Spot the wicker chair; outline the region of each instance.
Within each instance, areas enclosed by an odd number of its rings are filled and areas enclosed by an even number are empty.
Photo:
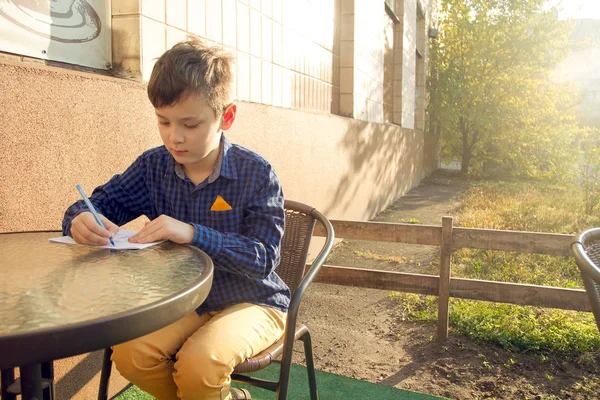
[[[277,392],[277,399],[284,400],[288,399],[288,388],[290,376],[294,341],[303,340],[310,391],[311,400],[317,400],[318,398],[310,332],[305,325],[297,324],[297,320],[300,302],[305,290],[314,278],[332,249],[334,238],[334,233],[332,225],[326,217],[315,209],[307,205],[295,201],[285,200],[285,231],[282,239],[280,263],[276,271],[290,288],[292,296],[287,316],[286,329],[282,338],[272,345],[255,356],[236,366],[232,376],[233,380]],[[322,224],[326,232],[326,241],[305,276],[305,268],[309,246],[316,221]],[[251,372],[255,372],[268,366],[281,356],[279,381],[268,381],[252,377],[244,374]],[[111,368],[111,349],[105,349],[98,400],[106,400]]]
[[[600,228],[595,228],[583,232],[577,236],[571,247],[571,251],[575,259],[581,274],[589,301],[599,330],[600,331],[600,234]]]

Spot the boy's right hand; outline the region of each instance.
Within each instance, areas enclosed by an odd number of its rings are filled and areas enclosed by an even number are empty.
[[[119,230],[118,226],[110,221],[101,214],[100,217],[106,229],[102,228],[96,221],[92,213],[87,211],[80,214],[72,220],[71,227],[71,235],[77,243],[87,245],[109,245],[109,237],[114,237]]]

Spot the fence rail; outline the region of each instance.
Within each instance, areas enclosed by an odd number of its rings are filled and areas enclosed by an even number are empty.
[[[591,311],[588,299],[584,290],[502,282],[457,278],[451,277],[451,262],[452,254],[456,249],[467,248],[508,251],[551,255],[556,256],[570,256],[570,243],[574,239],[573,235],[466,228],[454,228],[452,217],[442,217],[442,226],[354,221],[332,220],[337,238],[439,246],[440,250],[440,276],[352,268],[328,265],[324,265],[316,278],[317,282],[349,286],[379,289],[438,296],[438,315],[437,340],[446,341],[448,334],[448,313],[450,297],[581,311]],[[314,236],[324,236],[324,231],[320,226],[315,229]]]

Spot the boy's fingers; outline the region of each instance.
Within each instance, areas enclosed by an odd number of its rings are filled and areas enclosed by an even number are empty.
[[[148,230],[148,223],[146,223],[146,224],[143,228],[133,235],[128,239],[129,241],[134,243],[138,241],[141,236],[146,235],[146,231]]]
[[[107,238],[112,236],[112,233],[98,224],[95,219],[92,218],[91,222],[90,220],[85,221],[85,225],[88,229],[90,231],[99,236],[105,237]]]
[[[159,225],[156,219],[154,220],[145,222],[145,223],[144,227],[129,239],[130,242],[134,242],[140,240],[140,238],[144,238],[152,232],[157,231],[155,230],[159,229]]]
[[[87,229],[85,225],[81,224],[77,225],[72,225],[71,233],[76,242],[83,244],[94,245],[104,245],[108,244],[108,239],[104,238],[106,237],[99,236]]]
[[[161,232],[157,231],[138,239],[136,242],[141,244],[148,243],[160,240],[160,233]]]
[[[159,239],[154,239],[160,235],[161,227],[159,224],[154,224],[146,227],[137,233],[138,237],[136,239],[138,243],[146,243],[154,241]]]
[[[114,237],[119,230],[119,229],[118,225],[115,224],[102,215],[99,216],[107,229],[111,234],[111,237]]]

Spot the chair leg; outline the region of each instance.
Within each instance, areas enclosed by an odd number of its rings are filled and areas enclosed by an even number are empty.
[[[111,357],[112,353],[112,349],[110,347],[104,350],[103,361],[101,373],[99,390],[98,395],[98,400],[108,400],[108,387],[111,373],[112,365]]]
[[[288,400],[288,389],[291,371],[292,357],[292,352],[286,352],[284,351],[280,365],[280,373],[278,385],[276,392],[276,400]]]
[[[8,388],[15,380],[14,369],[12,368],[10,369],[4,369],[0,371],[0,398],[3,400],[16,400],[17,396],[16,394],[10,393],[8,392]]]
[[[306,363],[309,384],[310,392],[310,396],[311,400],[318,400],[318,396],[316,380],[316,375],[314,366],[314,362],[312,348],[312,341],[311,336],[308,330],[301,339],[304,343],[304,347]]]

